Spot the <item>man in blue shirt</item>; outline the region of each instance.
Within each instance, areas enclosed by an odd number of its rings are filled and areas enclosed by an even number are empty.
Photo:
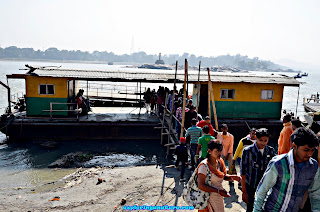
[[[191,162],[191,166],[192,166],[191,170],[194,170],[195,168],[195,157],[197,150],[198,144],[198,140],[202,135],[202,130],[201,128],[196,126],[197,122],[197,121],[194,117],[191,122],[192,126],[188,128],[185,137],[188,138],[186,137],[190,136],[190,146]]]
[[[293,148],[288,153],[276,156],[271,160],[265,173],[258,186],[256,198],[254,204],[254,211],[298,211],[308,187],[312,192],[312,188],[314,185],[315,176],[319,170],[318,169],[318,163],[313,159],[311,157],[315,150],[315,147],[318,146],[319,141],[315,134],[309,129],[303,127],[296,129],[291,136],[292,146]],[[313,205],[311,197],[311,205]]]
[[[245,203],[247,203],[247,212],[251,212],[253,210],[253,206],[255,194],[256,189],[266,169],[269,162],[276,154],[275,149],[267,145],[269,140],[269,136],[268,129],[264,128],[260,129],[256,130],[256,137],[257,139],[254,144],[250,145],[243,150],[240,166],[240,171],[242,179],[242,198]]]

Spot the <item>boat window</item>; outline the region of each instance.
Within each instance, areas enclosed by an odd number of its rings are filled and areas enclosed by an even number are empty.
[[[233,89],[221,89],[221,91],[220,98],[223,99],[234,99],[235,97],[235,90]]]
[[[272,100],[273,99],[274,91],[272,90],[261,90],[261,99],[267,99]]]
[[[39,94],[42,95],[54,95],[55,93],[55,86],[52,84],[39,84]]]
[[[39,85],[39,94],[46,94],[46,85]]]
[[[54,85],[47,85],[47,94],[54,94]]]

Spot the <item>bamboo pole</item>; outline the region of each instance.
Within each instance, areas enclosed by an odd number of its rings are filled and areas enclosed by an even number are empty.
[[[184,90],[183,101],[182,116],[181,130],[180,137],[183,137],[184,131],[185,114],[186,98],[186,86],[188,71],[188,63],[186,58],[185,60],[185,69],[184,84]]]
[[[199,96],[200,92],[200,87],[201,89],[200,85],[201,87],[200,82],[200,73],[201,65],[201,61],[199,61],[199,66],[198,79],[198,83],[197,98],[197,102],[196,111],[198,112],[199,102],[200,100],[199,98],[200,94]]]
[[[162,118],[162,122],[161,137],[161,145],[163,145],[163,131],[165,123],[164,120],[165,122],[165,115],[167,104],[168,93],[166,93],[165,102],[165,108],[164,108],[162,116],[164,116]],[[161,104],[160,107],[162,106]]]
[[[171,133],[172,120],[173,114],[174,101],[175,97],[176,93],[175,95],[176,87],[176,80],[178,65],[178,61],[176,61],[175,77],[174,82],[173,92],[172,96],[172,100],[170,112],[170,118],[169,133]],[[168,137],[168,144],[169,142],[169,135]]]
[[[186,98],[188,98],[188,95],[189,91],[188,89],[189,85],[188,87],[189,83],[189,78],[187,73],[186,87],[187,85],[186,90],[186,94],[187,94]]]
[[[208,86],[210,90],[211,98],[212,96],[212,101],[214,116],[216,130],[218,130],[218,125],[217,116],[215,104],[213,91],[211,79],[210,73],[210,69],[208,68],[207,67],[208,73],[208,77],[209,79]],[[209,103],[210,105],[210,102]]]
[[[210,84],[210,78],[208,81],[208,115],[210,118],[211,120],[211,104],[210,101],[211,103],[210,93],[211,95]],[[209,75],[209,72],[208,73]]]

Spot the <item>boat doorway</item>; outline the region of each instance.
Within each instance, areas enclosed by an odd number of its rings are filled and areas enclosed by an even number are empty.
[[[200,96],[199,98],[200,100],[198,108],[198,113],[202,115],[204,117],[208,115],[208,84],[201,84],[200,91]]]

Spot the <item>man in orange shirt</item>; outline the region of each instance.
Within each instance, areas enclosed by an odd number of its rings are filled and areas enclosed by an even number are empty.
[[[225,161],[228,160],[228,166],[229,170],[232,164],[233,148],[234,140],[234,136],[228,132],[228,128],[227,124],[222,124],[222,129],[221,127],[222,132],[218,132],[217,136],[217,140],[223,145],[222,156],[222,157]]]
[[[283,126],[284,126],[280,134],[280,136],[278,140],[278,155],[283,154],[285,154],[289,152],[292,146],[290,137],[293,132],[291,120],[291,116],[290,114],[286,114],[283,118]]]

